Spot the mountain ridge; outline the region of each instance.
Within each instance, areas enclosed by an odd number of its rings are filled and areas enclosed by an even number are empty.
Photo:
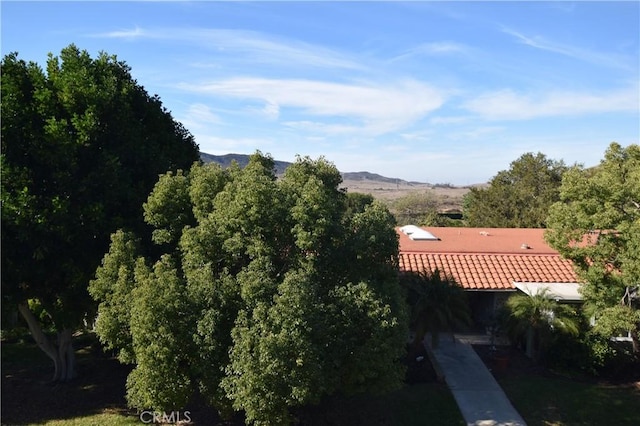
[[[379,174],[366,171],[352,172],[344,172],[340,172],[344,180],[383,182],[395,184],[403,183],[411,185],[428,184],[423,182],[407,181],[402,179],[383,176]],[[205,163],[215,163],[220,165],[225,168],[230,166],[235,161],[241,167],[245,167],[248,163],[250,155],[233,153],[222,155],[216,155],[200,152],[200,158]],[[293,163],[284,161],[274,160],[276,174],[280,175]]]

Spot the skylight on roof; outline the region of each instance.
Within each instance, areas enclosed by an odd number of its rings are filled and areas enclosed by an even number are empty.
[[[431,233],[417,226],[413,225],[407,225],[400,228],[401,231],[408,236],[412,240],[418,241],[420,240],[433,241],[437,241],[440,239]]]

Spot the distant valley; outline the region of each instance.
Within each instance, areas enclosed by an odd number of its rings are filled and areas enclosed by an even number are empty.
[[[435,185],[427,183],[408,181],[396,178],[387,177],[367,171],[359,172],[342,172],[343,186],[349,192],[367,193],[382,201],[389,202],[412,193],[429,191],[437,197],[440,211],[461,210],[464,195],[469,191],[469,187],[458,187],[450,185]],[[204,163],[216,163],[228,168],[235,160],[241,168],[247,165],[250,155],[238,154],[214,155],[200,152],[201,158]],[[276,174],[282,174],[291,163],[283,161],[274,160]]]
[[[342,172],[343,179],[351,181],[361,181],[378,182],[386,184],[409,186],[431,185],[427,183],[412,181],[406,181],[401,179],[388,177],[366,171],[358,172]],[[238,163],[240,167],[247,166],[250,155],[240,154],[214,155],[201,152],[200,155],[203,162],[208,163],[212,162],[219,164],[223,167],[229,167],[234,161]],[[274,160],[276,173],[280,176],[292,162]]]

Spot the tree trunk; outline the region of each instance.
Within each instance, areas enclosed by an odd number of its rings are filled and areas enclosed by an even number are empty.
[[[630,332],[630,336],[632,341],[632,345],[633,353],[635,354],[639,354],[640,352],[640,337],[638,332],[637,329]]]
[[[68,381],[75,377],[75,355],[72,343],[72,333],[70,329],[63,329],[57,333],[57,339],[54,343],[45,335],[39,322],[30,310],[26,304],[18,304],[18,310],[24,318],[35,341],[39,348],[53,361],[55,369],[52,381]]]
[[[530,327],[529,326],[526,333],[525,352],[528,357],[535,361],[536,355],[535,341],[534,334],[534,329]]]

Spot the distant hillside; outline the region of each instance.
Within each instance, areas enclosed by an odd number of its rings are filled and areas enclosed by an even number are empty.
[[[364,171],[359,172],[346,172],[342,174],[344,180],[359,181],[373,181],[377,182],[397,184],[401,183],[410,184],[422,184],[419,182],[408,182],[404,180],[396,178],[391,178],[387,177],[374,173]]]
[[[386,203],[391,203],[395,200],[408,195],[427,191],[435,196],[437,201],[439,210],[449,212],[462,212],[463,198],[468,191],[470,187],[458,187],[447,184],[433,184],[408,181],[396,178],[391,178],[365,171],[359,172],[342,172],[343,181],[342,187],[351,193],[360,193],[369,194]],[[216,163],[228,168],[234,160],[242,167],[247,165],[250,156],[241,154],[213,155],[201,152],[201,160],[206,163]],[[283,161],[274,161],[277,174],[281,175],[291,163]]]
[[[418,182],[408,182],[401,179],[387,177],[365,171],[359,172],[347,172],[341,173],[344,180],[357,181],[366,181],[386,183],[397,184],[421,184]],[[201,152],[200,155],[203,162],[208,163],[213,162],[219,164],[223,167],[229,167],[235,160],[241,167],[245,167],[248,163],[250,155],[238,154],[214,155]],[[288,166],[293,164],[289,162],[274,160],[277,174],[282,174]]]
[[[230,167],[233,161],[237,162],[241,168],[245,167],[248,163],[250,155],[238,154],[214,155],[201,152],[200,155],[201,158],[204,163],[211,163],[211,162],[219,164],[225,168]],[[282,174],[288,166],[293,163],[275,160],[274,159],[276,174]]]

